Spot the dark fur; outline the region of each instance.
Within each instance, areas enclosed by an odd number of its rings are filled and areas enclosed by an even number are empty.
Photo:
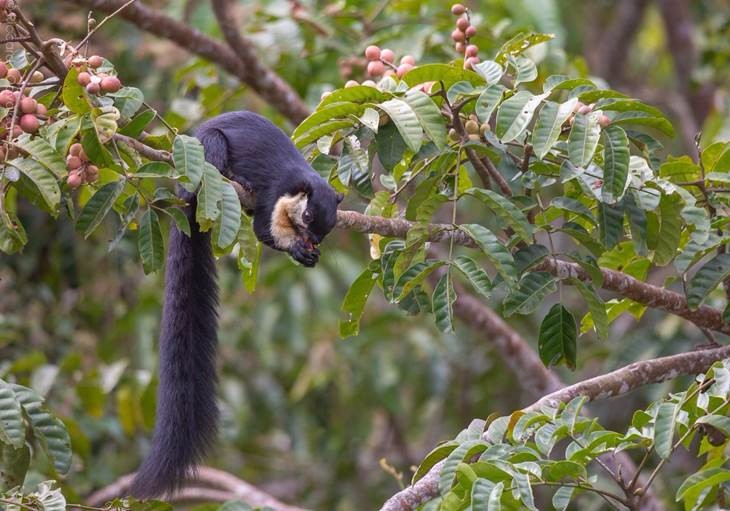
[[[182,195],[190,204],[186,211],[191,227],[191,238],[172,226],[169,241],[165,295],[160,338],[160,373],[156,424],[151,449],[132,483],[132,494],[140,499],[173,493],[194,470],[215,438],[217,421],[215,353],[217,344],[217,292],[215,265],[208,233],[201,233],[195,221],[195,195],[182,191]],[[308,205],[312,218],[305,235],[314,244],[319,244],[335,225],[337,204],[342,199],[309,165],[282,131],[261,116],[248,112],[234,112],[221,115],[203,124],[196,134],[205,148],[206,159],[227,176],[250,188],[255,193],[254,230],[260,240],[271,247],[279,249],[270,231],[271,214],[279,197],[304,191],[308,194]],[[288,250],[292,257],[306,266],[315,266],[320,251],[305,242],[296,244]]]

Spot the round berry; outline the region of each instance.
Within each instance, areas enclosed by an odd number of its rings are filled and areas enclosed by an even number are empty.
[[[79,143],[75,143],[70,146],[69,151],[69,155],[74,156],[79,156],[82,150],[82,145]]]
[[[392,77],[396,76],[396,71],[392,69],[387,69],[384,74],[385,77]]]
[[[75,170],[81,167],[82,163],[79,157],[77,156],[69,155],[66,160],[67,168],[70,170]]]
[[[479,129],[480,135],[484,136],[487,132],[491,131],[491,128],[488,122],[484,122],[480,127],[480,131]]]
[[[452,14],[456,16],[460,16],[464,14],[466,12],[466,8],[463,4],[457,3],[452,5],[451,10]]]
[[[383,49],[381,53],[380,58],[384,61],[388,63],[393,63],[394,61],[395,56],[393,51],[389,49]]]
[[[19,123],[20,127],[24,132],[29,133],[34,133],[40,128],[40,123],[38,119],[32,114],[24,114],[20,119]]]
[[[38,104],[36,100],[32,98],[28,97],[24,97],[20,102],[20,109],[22,113],[27,114],[31,114],[36,112],[37,104]]]
[[[360,85],[358,84],[360,83],[355,80],[350,80],[345,83],[345,88],[349,88],[352,87]]]
[[[398,66],[396,74],[397,74],[398,78],[401,78],[415,66],[410,65],[412,64],[405,63]]]
[[[592,110],[591,106],[587,105],[583,105],[585,106],[580,107],[577,112],[580,114],[586,115],[587,114],[591,112]]]
[[[6,77],[8,72],[8,68],[6,64],[1,62],[0,63],[0,78],[4,78]]]
[[[47,115],[47,107],[41,103],[37,103],[36,109],[35,113],[38,115],[42,115],[43,116]]]
[[[38,71],[34,71],[30,78],[30,82],[33,83],[38,83],[42,82],[45,78],[42,72]]]
[[[15,84],[20,83],[21,79],[21,74],[19,70],[15,68],[10,68],[7,73],[7,77],[8,81],[12,84]]]
[[[102,79],[100,83],[101,90],[105,92],[109,92],[114,93],[121,89],[122,85],[120,80],[115,76],[107,76]]]
[[[470,119],[465,123],[465,127],[466,131],[470,134],[478,134],[479,132],[479,124],[475,121]]]
[[[379,60],[381,56],[381,51],[379,47],[374,45],[371,45],[366,48],[365,53],[366,58],[370,61],[372,61]]]
[[[82,183],[82,176],[77,172],[73,172],[68,175],[67,179],[67,183],[70,188],[75,189],[79,187]]]
[[[407,64],[413,66],[415,66],[416,62],[415,58],[411,55],[406,55],[401,58],[400,63],[401,64]]]
[[[86,91],[90,94],[97,94],[100,92],[101,88],[99,84],[99,83],[92,82],[86,85]]]
[[[475,65],[479,63],[480,59],[477,57],[471,57],[467,58],[463,66],[467,69],[473,69]]]
[[[97,180],[99,176],[99,170],[97,166],[93,165],[89,165],[87,168],[86,173],[86,182],[88,183],[93,182]]]
[[[362,82],[362,85],[365,86],[376,88],[377,86],[377,84],[372,80],[366,80]]]
[[[468,45],[466,48],[465,53],[466,57],[476,57],[478,53],[479,49],[476,45]]]
[[[23,133],[23,129],[17,124],[13,126],[12,137],[15,138],[19,137]]]
[[[586,106],[585,104],[580,101],[578,101],[575,105],[573,109],[573,113],[575,113],[579,111],[582,107]]]
[[[465,31],[465,35],[467,38],[471,38],[475,36],[476,34],[476,28],[473,26],[469,26]]]
[[[604,114],[601,114],[598,120],[599,125],[603,128],[605,128],[610,124],[611,120],[609,117]]]
[[[77,75],[77,80],[79,84],[85,87],[87,85],[91,82],[91,77],[90,73],[86,72],[82,72]]]
[[[13,106],[15,101],[11,90],[4,90],[0,92],[0,107],[4,107],[8,108]]]
[[[457,42],[455,45],[455,51],[461,54],[463,54],[465,51],[465,44],[461,42]]]
[[[372,61],[368,63],[367,70],[368,75],[373,76],[379,76],[383,74],[385,70],[385,67],[383,63],[379,61]]]
[[[321,93],[320,100],[324,100],[327,97],[332,94],[332,91],[324,91]]]
[[[87,60],[88,65],[93,68],[97,68],[103,65],[103,61],[104,62],[102,57],[97,55],[90,56]]]
[[[456,27],[460,30],[466,32],[467,28],[471,26],[469,20],[466,18],[462,17],[458,19],[456,23]]]
[[[456,42],[464,42],[466,38],[465,33],[458,29],[455,29],[452,33],[451,35],[452,39]]]

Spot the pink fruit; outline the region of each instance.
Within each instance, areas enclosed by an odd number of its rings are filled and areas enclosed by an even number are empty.
[[[397,69],[397,75],[400,79],[401,78],[409,71],[415,67],[411,65],[406,63],[405,64],[401,64]]]
[[[77,77],[77,80],[79,84],[85,87],[86,86],[91,82],[91,77],[90,73],[86,72],[80,72]]]
[[[395,56],[393,51],[389,49],[383,49],[381,52],[380,58],[384,61],[388,63],[393,63],[394,61]]]
[[[455,29],[452,33],[451,35],[452,39],[456,42],[464,42],[466,38],[465,33],[458,29]]]
[[[105,92],[109,92],[113,93],[118,91],[122,86],[121,81],[115,76],[108,76],[103,78],[100,84],[101,90]]]
[[[407,64],[413,66],[415,66],[416,62],[415,58],[411,55],[406,55],[400,59],[400,64]]]
[[[32,114],[25,114],[21,116],[19,123],[20,128],[27,133],[34,133],[40,128],[40,123],[38,119]]]
[[[458,29],[464,32],[465,32],[468,27],[471,26],[469,20],[466,18],[462,17],[457,20],[456,25]]]
[[[468,38],[474,37],[476,34],[476,29],[474,26],[470,26],[466,28],[465,32],[465,36]]]
[[[366,47],[365,54],[366,58],[370,61],[372,61],[379,60],[381,56],[381,51],[379,47],[374,45],[373,45]]]
[[[456,16],[460,16],[466,12],[466,10],[465,6],[459,3],[457,3],[452,5],[451,10],[452,14]]]
[[[468,45],[466,48],[465,53],[466,57],[476,57],[478,53],[479,49],[476,45]]]
[[[34,99],[29,97],[24,97],[20,102],[20,109],[22,113],[27,114],[31,114],[36,112],[38,102]]]
[[[92,82],[86,85],[86,91],[90,94],[97,94],[100,92],[101,88],[99,84],[97,83]]]
[[[88,65],[93,68],[97,68],[101,66],[103,63],[103,59],[102,57],[97,55],[93,55],[87,59]]]
[[[8,68],[6,64],[1,62],[0,63],[0,78],[4,78],[6,77],[8,72]]]
[[[367,70],[368,75],[373,76],[382,76],[385,70],[385,67],[383,63],[379,61],[372,61],[368,63]]]
[[[82,176],[77,172],[73,172],[68,175],[67,182],[68,186],[73,189],[77,188],[81,185],[82,181]]]

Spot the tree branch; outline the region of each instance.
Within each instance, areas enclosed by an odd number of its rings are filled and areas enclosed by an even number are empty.
[[[622,395],[632,391],[641,386],[670,380],[686,375],[694,375],[706,372],[714,362],[730,357],[730,346],[701,350],[648,360],[636,362],[612,372],[589,379],[564,388],[543,397],[523,410],[528,411],[539,410],[543,404],[554,406],[568,402],[578,396],[585,396],[590,400],[605,399]]]
[[[293,89],[281,79],[256,56],[250,43],[243,41],[247,51],[239,55],[228,46],[212,39],[188,25],[172,18],[163,13],[138,2],[130,5],[121,11],[117,16],[133,23],[139,29],[169,40],[193,53],[219,65],[251,88],[293,123],[298,123],[309,114],[309,109]],[[84,6],[111,14],[125,5],[126,0],[67,0],[75,4]]]
[[[308,511],[302,508],[285,504],[267,493],[229,473],[210,467],[199,467],[196,479],[191,481],[192,485],[184,487],[168,501],[173,502],[191,502],[210,501],[223,502],[229,500],[240,500],[255,508],[262,507],[268,507],[277,511]],[[109,501],[128,494],[133,479],[135,474],[128,474],[121,477],[111,484],[91,494],[86,500],[88,505],[98,507],[102,506]]]

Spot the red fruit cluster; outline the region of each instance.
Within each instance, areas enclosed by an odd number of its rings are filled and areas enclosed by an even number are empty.
[[[477,46],[469,43],[470,39],[476,35],[476,28],[471,24],[469,10],[463,5],[458,3],[452,5],[451,10],[452,14],[457,17],[455,28],[451,35],[452,38],[455,43],[455,48],[458,53],[464,55],[464,69],[472,69],[475,64],[479,63],[478,50]]]
[[[47,114],[47,110],[45,106],[32,97],[27,96],[28,91],[26,89],[23,95],[17,90],[4,89],[0,91],[0,107],[12,109],[18,104],[18,114],[17,121],[13,126],[11,138],[17,138],[23,132],[30,133],[34,133],[40,128],[41,120],[46,118]],[[0,135],[4,136],[10,128],[12,114],[5,117],[0,125]],[[0,65],[1,72],[3,65]]]
[[[366,48],[365,52],[365,56],[368,62],[367,69],[367,74],[372,77],[389,76],[395,76],[401,78],[409,71],[415,67],[416,61],[412,55],[406,55],[401,58],[398,66],[394,65],[395,55],[393,51],[389,49],[380,49],[378,46],[372,45]]]
[[[93,55],[87,59],[77,59],[73,61],[74,65],[78,66],[81,70],[78,75],[77,80],[79,84],[86,88],[87,93],[95,95],[106,93],[113,93],[118,91],[122,86],[121,82],[117,76],[113,76],[102,72],[97,72],[97,68],[101,67],[104,61],[102,57],[97,55]]]
[[[99,171],[98,167],[90,163],[80,143],[73,143],[69,149],[68,155],[66,159],[66,164],[69,171],[67,179],[67,183],[70,188],[75,189],[84,184],[92,183],[98,179],[99,175]]]

